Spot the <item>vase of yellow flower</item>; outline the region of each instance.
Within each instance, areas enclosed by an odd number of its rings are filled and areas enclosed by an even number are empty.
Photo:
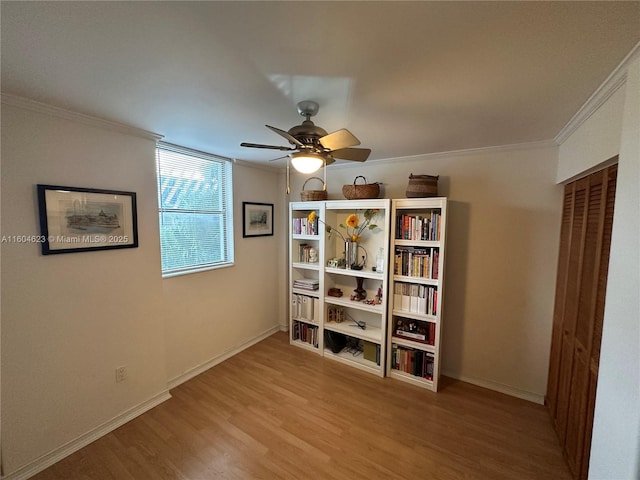
[[[359,245],[358,242],[347,240],[345,243],[345,255],[346,269],[351,269],[355,267],[359,267],[360,265],[357,258]]]
[[[328,224],[318,218],[318,221],[324,224],[329,235],[336,233],[344,241],[345,247],[345,261],[347,270],[352,268],[361,269],[366,262],[366,250],[362,262],[358,262],[358,249],[365,249],[359,244],[365,231],[377,228],[377,225],[372,223],[373,219],[379,214],[380,209],[366,209],[363,214],[364,220],[361,222],[357,213],[353,213],[347,216],[345,220],[345,224],[338,225],[345,230],[345,234]],[[311,222],[316,220],[317,216],[316,212],[312,211],[307,218]]]

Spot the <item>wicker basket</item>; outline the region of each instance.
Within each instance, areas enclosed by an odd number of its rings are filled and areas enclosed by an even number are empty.
[[[327,195],[326,186],[324,182],[321,178],[317,177],[310,177],[304,182],[301,193],[301,201],[318,201],[327,199]],[[322,190],[304,190],[307,183],[312,179],[316,179],[322,182],[323,188]]]
[[[345,197],[350,200],[363,199],[368,199],[377,198],[380,192],[380,187],[378,183],[367,184],[365,176],[356,176],[352,185],[344,185],[342,188],[342,192]],[[359,178],[362,178],[365,183],[358,185],[356,183]]]
[[[406,196],[409,198],[430,197],[438,197],[438,182],[439,176],[423,175],[416,175],[410,174],[409,180],[406,192]]]

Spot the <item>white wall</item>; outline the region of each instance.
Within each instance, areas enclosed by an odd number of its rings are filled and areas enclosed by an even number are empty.
[[[89,125],[5,103],[2,99],[2,231],[4,235],[39,234],[36,183],[135,191],[138,202],[139,248],[131,249],[42,256],[39,245],[3,243],[1,280],[2,336],[2,458],[4,474],[17,479],[38,470],[56,455],[63,454],[123,415],[132,415],[166,398],[168,380],[175,384],[279,327],[286,298],[281,266],[281,230],[273,237],[242,239],[241,204],[243,200],[276,203],[276,222],[282,222],[283,196],[278,184],[281,174],[234,165],[235,196],[236,266],[168,279],[161,279],[155,167],[155,141],[150,137],[140,137],[100,126],[100,121]],[[127,364],[128,380],[115,384],[115,367]]]
[[[410,173],[440,175],[439,194],[449,198],[443,337],[442,373],[541,403],[546,390],[560,222],[562,188],[556,185],[557,147],[548,145],[535,148],[500,148],[474,152],[427,156],[331,167],[327,170],[329,199],[343,199],[341,185],[352,183],[356,175],[364,175],[369,182],[384,182],[383,195],[387,198],[404,198]],[[298,200],[304,177],[293,176],[291,200]],[[306,188],[315,190],[321,183],[312,180]]]
[[[2,227],[4,235],[31,235],[39,233],[36,183],[45,183],[57,185],[104,188],[137,192],[140,248],[99,252],[41,256],[39,244],[2,243],[2,354],[3,458],[4,470],[8,473],[105,422],[132,406],[143,402],[165,390],[164,337],[161,306],[151,293],[161,288],[157,231],[154,171],[154,141],[90,127],[9,106],[2,105]],[[115,385],[115,368],[119,365],[128,365],[129,381]]]
[[[598,381],[589,473],[589,479],[636,479],[640,476],[640,306],[638,299],[640,288],[640,261],[638,251],[640,243],[640,223],[638,215],[640,204],[640,58],[636,58],[628,70],[626,83],[617,96],[624,99],[611,98],[611,105],[606,105],[590,118],[588,127],[589,143],[608,142],[611,137],[610,124],[613,108],[618,109],[615,115],[621,118],[618,134],[619,167],[618,171],[614,217]],[[572,164],[571,170],[576,170],[576,152],[584,152],[584,144],[572,141],[561,149],[558,171],[567,175],[571,174],[565,165]],[[588,171],[605,158],[596,158],[586,155],[578,170]],[[582,139],[586,135],[582,127],[573,135]]]
[[[283,215],[283,192],[279,186],[280,171],[248,167],[244,164],[235,164],[234,169],[235,267],[166,279],[162,283],[163,307],[166,324],[167,346],[167,373],[171,385],[215,363],[220,356],[224,356],[256,338],[273,333],[278,326],[287,322],[283,307],[287,300],[282,266],[281,245],[286,242],[287,234],[281,227]],[[242,201],[274,203],[274,236],[242,238]]]

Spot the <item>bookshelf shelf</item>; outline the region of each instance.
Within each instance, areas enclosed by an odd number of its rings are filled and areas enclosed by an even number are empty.
[[[341,323],[329,322],[325,322],[325,329],[333,331],[374,343],[381,344],[383,340],[383,330],[377,327],[366,326],[368,327],[364,330],[363,330],[356,326],[355,323],[347,320]]]
[[[389,286],[389,316],[386,353],[386,372],[388,376],[437,392],[440,367],[441,334],[444,293],[444,271],[447,207],[447,199],[443,197],[428,198],[402,199],[393,200],[391,214],[393,236],[390,243],[391,271]],[[399,329],[407,332],[406,336],[400,336],[395,333]]]
[[[291,344],[304,349],[312,351],[316,353],[317,353],[318,349],[318,348],[312,345],[301,340],[291,340]]]
[[[337,268],[327,267],[325,269],[325,273],[330,274],[334,274],[347,276],[352,277],[359,277],[363,278],[383,281],[386,275],[368,270],[350,270]]]
[[[315,240],[319,240],[319,235],[316,234],[314,235],[294,234],[293,233],[292,238],[296,240],[308,240],[312,241]]]
[[[303,317],[299,317],[296,316],[292,317],[292,319],[298,322],[300,322],[308,324],[314,326],[318,326],[318,322],[317,322],[314,320],[307,319]]]
[[[361,302],[355,301],[350,300],[349,297],[333,297],[327,296],[324,303],[341,306],[374,313],[381,315],[385,312],[381,304],[375,305],[369,305]]]
[[[316,298],[319,298],[319,291],[316,290],[314,291],[292,288],[292,293],[300,295],[303,295]]]
[[[394,246],[408,246],[424,248],[439,247],[442,243],[439,241],[431,241],[411,240],[395,239]]]
[[[395,336],[397,335],[392,335],[392,340],[391,338],[392,343],[403,346],[411,348],[418,349],[430,352],[435,353],[435,347],[422,342],[412,341],[411,339]]]
[[[409,276],[398,275],[394,275],[393,278],[394,282],[418,283],[421,284],[438,286],[438,279],[433,279],[421,277]]]
[[[293,262],[292,267],[293,268],[300,269],[313,270],[318,271],[320,268],[318,263],[300,262]]]
[[[412,375],[395,369],[391,369],[389,373],[390,377],[415,385],[419,387],[430,389],[435,391],[434,382],[425,378]]]
[[[437,323],[439,322],[438,316],[423,314],[417,312],[413,312],[404,310],[399,310],[395,309],[391,312],[393,316],[403,317],[426,322]]]
[[[365,359],[362,354],[356,356],[344,350],[336,354],[328,349],[324,349],[324,356],[330,359],[361,370],[374,374],[378,374],[380,367],[376,362]]]

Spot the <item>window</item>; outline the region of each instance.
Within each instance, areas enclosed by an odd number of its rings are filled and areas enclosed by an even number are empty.
[[[158,184],[162,274],[166,277],[233,265],[234,260],[233,243],[232,161],[216,156],[165,143],[159,142],[156,152]]]

